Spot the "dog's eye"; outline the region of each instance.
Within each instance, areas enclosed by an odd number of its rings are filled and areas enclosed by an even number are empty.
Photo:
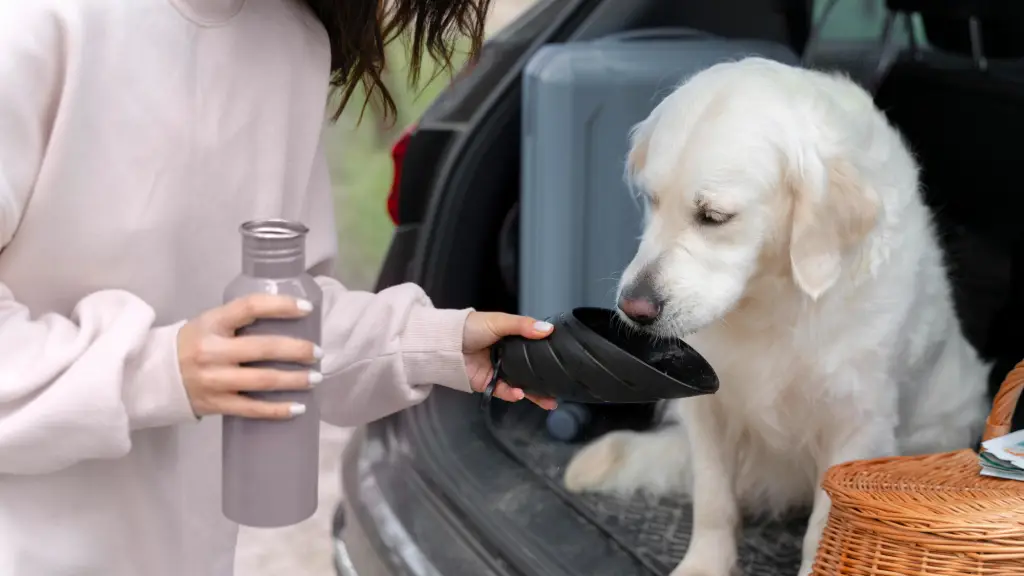
[[[732,219],[734,215],[708,209],[703,209],[698,210],[696,217],[699,224],[709,226],[718,226],[726,223]]]

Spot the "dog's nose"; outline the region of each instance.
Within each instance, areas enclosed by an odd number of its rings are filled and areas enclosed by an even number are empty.
[[[618,308],[630,319],[640,325],[649,325],[655,322],[661,314],[664,302],[657,294],[649,278],[643,278],[624,289],[618,301]]]

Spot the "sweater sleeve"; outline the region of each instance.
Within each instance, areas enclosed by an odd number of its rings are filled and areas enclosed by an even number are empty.
[[[322,418],[329,423],[341,426],[354,426],[375,420],[424,401],[434,384],[470,392],[462,348],[464,326],[470,310],[435,310],[421,288],[412,284],[403,284],[376,293],[349,291],[334,279],[321,277],[317,279],[324,291],[323,347],[325,354],[322,364],[325,380],[319,386]]]
[[[172,424],[194,418],[177,367],[176,335],[179,325],[154,327],[155,311],[140,299],[122,290],[99,291],[80,300],[68,317],[50,313],[33,316],[0,277],[0,474],[40,474],[62,469],[83,460],[122,457],[131,447],[131,430]],[[59,104],[62,73],[62,28],[58,19],[34,2],[0,2],[0,91],[0,259],[4,247],[14,239],[44,157],[52,122]]]
[[[433,384],[467,392],[471,391],[462,351],[464,326],[470,310],[436,310],[423,290],[414,284],[401,284],[376,293],[348,290],[330,275],[335,257],[334,212],[331,183],[322,141],[315,155],[307,192],[309,218],[312,224],[310,242],[315,246],[311,270],[324,292],[322,335],[322,345],[325,355],[320,367],[326,378],[317,386],[323,421],[340,426],[352,426],[367,423],[422,402],[429,394]]]

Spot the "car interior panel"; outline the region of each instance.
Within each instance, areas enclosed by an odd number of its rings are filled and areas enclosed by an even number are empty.
[[[1024,1],[1018,0],[876,0],[874,12],[855,23],[840,19],[812,28],[812,14],[819,17],[834,0],[706,0],[699,2],[655,0],[572,0],[540,0],[531,17],[496,42],[510,46],[477,64],[495,68],[473,72],[470,85],[450,91],[421,121],[422,141],[411,140],[403,170],[402,193],[417,231],[396,238],[379,287],[406,281],[420,282],[434,301],[443,306],[518,309],[521,93],[522,69],[539,44],[589,40],[632,30],[689,28],[729,38],[766,40],[790,46],[809,66],[846,72],[873,92],[877,104],[901,132],[920,163],[922,187],[946,255],[956,308],[967,338],[992,365],[991,393],[1024,354],[1024,228],[1019,217],[1024,211],[1016,144],[1024,133]],[[552,438],[545,427],[545,413],[525,404],[480,406],[477,398],[437,389],[422,405],[369,426],[348,453],[346,493],[364,532],[372,532],[373,513],[358,507],[361,497],[403,503],[396,515],[436,571],[417,572],[400,563],[393,531],[379,530],[375,545],[399,573],[458,574],[460,562],[482,576],[606,576],[668,574],[686,550],[692,518],[689,503],[670,497],[615,498],[569,494],[560,486],[561,472],[581,441],[615,428],[643,429],[658,419],[655,405],[607,406],[592,411],[586,432],[571,443]],[[753,520],[744,527],[744,574],[760,576],[795,573],[807,514],[798,510],[790,518]],[[429,544],[419,517],[441,518],[464,543],[458,550],[488,557],[486,562],[453,559]],[[881,50],[887,20],[895,49],[888,55]],[[1018,409],[1013,429],[1024,429],[1024,409]],[[362,491],[374,480],[380,487],[368,497]],[[450,419],[454,412],[472,412],[470,419]],[[849,11],[854,0],[836,0]]]

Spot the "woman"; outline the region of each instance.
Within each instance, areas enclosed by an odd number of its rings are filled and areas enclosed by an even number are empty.
[[[346,99],[360,80],[393,111],[393,103],[378,79],[384,56],[382,39],[411,26],[415,62],[423,50],[446,59],[456,33],[467,33],[479,47],[488,0],[394,0],[382,17],[374,0],[0,0],[0,574],[15,576],[225,576],[232,572],[236,527],[221,516],[219,488],[219,420],[197,416],[225,414],[288,419],[302,407],[256,402],[239,391],[323,386],[324,414],[336,425],[360,424],[418,403],[435,383],[468,392],[481,389],[488,378],[487,348],[503,335],[545,336],[551,326],[514,316],[434,309],[419,287],[406,284],[375,294],[347,291],[327,274],[335,254],[331,191],[323,150],[318,144],[331,77]],[[307,305],[285,297],[253,297],[219,307],[222,290],[239,268],[238,223],[266,216],[307,222],[309,264],[325,291],[323,351],[304,341],[233,337],[235,329],[256,319],[307,314]],[[323,353],[323,375],[241,368],[240,363],[264,360],[311,362]],[[523,392],[501,386],[498,396],[515,401]]]

